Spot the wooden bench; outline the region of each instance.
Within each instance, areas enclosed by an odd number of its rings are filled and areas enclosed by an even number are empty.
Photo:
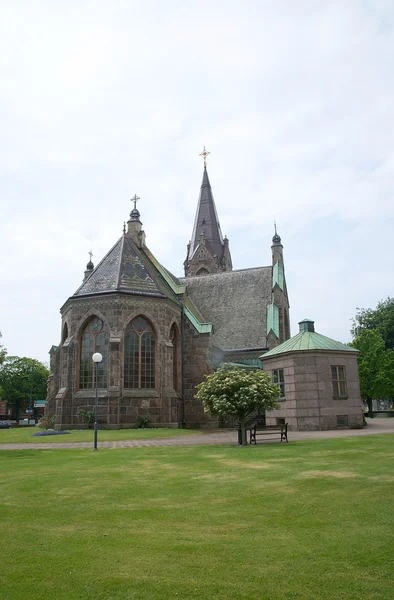
[[[288,443],[287,430],[287,423],[283,424],[275,425],[261,425],[256,423],[249,427],[250,435],[250,444],[257,444],[257,438],[261,436],[273,436],[280,435],[280,441]]]

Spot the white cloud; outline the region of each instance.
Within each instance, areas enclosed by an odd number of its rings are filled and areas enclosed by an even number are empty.
[[[202,171],[198,156],[204,143],[211,152],[208,167],[223,231],[228,235],[234,263],[237,268],[269,263],[273,220],[277,221],[284,245],[294,332],[299,318],[315,318],[317,330],[346,341],[356,306],[374,306],[379,299],[392,293],[391,245],[394,217],[393,105],[394,79],[391,62],[394,51],[393,11],[389,1],[322,2],[311,0],[200,2],[81,1],[64,4],[45,2],[5,2],[6,18],[0,23],[0,117],[3,142],[0,148],[0,252],[0,328],[9,351],[45,359],[47,350],[59,337],[58,309],[79,285],[91,246],[97,263],[118,238],[131,207],[129,198],[137,191],[149,247],[169,269],[179,275],[192,229]]]

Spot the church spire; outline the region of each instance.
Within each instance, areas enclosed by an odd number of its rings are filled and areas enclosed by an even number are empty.
[[[191,276],[198,274],[216,273],[224,271],[232,270],[231,258],[227,238],[223,239],[222,234],[207,170],[206,159],[209,153],[204,146],[204,150],[200,154],[204,159],[204,167],[203,176],[191,240],[188,246],[187,255],[185,263],[185,274]],[[196,252],[200,246],[202,252]]]

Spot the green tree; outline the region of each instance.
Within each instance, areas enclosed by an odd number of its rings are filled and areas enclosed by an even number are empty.
[[[2,365],[6,357],[7,353],[6,349],[4,348],[2,344],[0,344],[0,366]],[[2,338],[2,334],[0,330],[0,339]]]
[[[202,403],[206,412],[213,416],[231,416],[237,418],[240,424],[242,435],[242,444],[247,445],[246,432],[246,421],[258,408],[269,411],[279,407],[277,401],[279,397],[279,387],[273,383],[269,375],[263,371],[248,371],[237,368],[222,367],[212,374],[205,376],[205,380],[197,386],[197,392],[196,396]]]
[[[378,330],[362,329],[351,345],[359,351],[358,364],[361,397],[367,402],[370,417],[372,417],[372,399],[384,399],[394,396],[394,350],[386,348],[384,338]]]
[[[0,386],[2,389],[3,399],[7,401],[12,407],[13,417],[18,420],[21,412],[24,412],[28,408],[32,408],[34,400],[46,398],[49,371],[46,366],[37,360],[25,357],[21,358],[14,356],[6,356],[0,368]]]
[[[364,330],[374,331],[378,331],[383,338],[386,348],[390,349],[394,349],[394,298],[389,297],[385,300],[380,301],[375,309],[368,309],[358,308],[356,315],[353,321],[351,332],[353,339],[357,339]]]

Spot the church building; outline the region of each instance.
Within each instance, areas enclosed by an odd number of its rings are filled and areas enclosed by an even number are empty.
[[[222,235],[206,164],[207,153],[204,147],[204,169],[194,225],[184,264],[184,277],[175,277],[157,259],[148,248],[135,195],[133,209],[121,236],[96,267],[89,260],[82,284],[61,308],[61,342],[50,350],[51,373],[48,386],[47,413],[56,416],[56,428],[62,429],[82,427],[81,410],[94,410],[96,377],[98,390],[98,420],[100,428],[134,428],[140,418],[147,418],[151,427],[206,427],[217,424],[204,413],[202,405],[194,396],[195,386],[222,363],[236,364],[244,368],[261,368],[259,356],[290,338],[289,307],[281,239],[276,231],[272,241],[272,265],[234,270],[228,239]],[[91,360],[96,351],[104,358],[97,365]]]

